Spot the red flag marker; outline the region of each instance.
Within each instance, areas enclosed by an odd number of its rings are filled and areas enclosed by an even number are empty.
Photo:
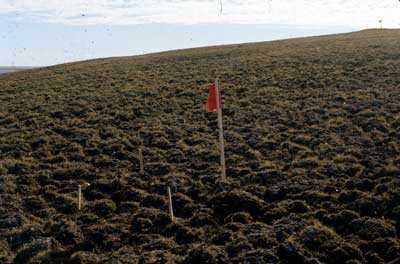
[[[209,85],[209,92],[206,104],[206,111],[209,112],[214,112],[218,109],[217,100],[217,92],[216,85],[212,83],[210,84]],[[221,98],[222,97],[218,96],[219,97],[221,106],[222,106],[221,102]]]

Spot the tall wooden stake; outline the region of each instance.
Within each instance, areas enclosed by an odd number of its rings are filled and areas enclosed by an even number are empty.
[[[144,164],[143,155],[142,148],[139,148],[139,154],[140,170],[140,175],[144,175]]]
[[[221,165],[221,177],[222,181],[226,181],[226,165],[225,161],[224,144],[223,128],[222,117],[222,112],[220,94],[219,80],[217,78],[215,81],[216,92],[217,108],[218,117],[219,137],[220,159]]]
[[[82,185],[78,185],[78,210],[81,210],[82,201],[81,186]]]
[[[167,188],[168,194],[168,196],[169,210],[171,218],[171,221],[174,222],[174,215],[173,211],[172,198],[171,191],[170,187]]]

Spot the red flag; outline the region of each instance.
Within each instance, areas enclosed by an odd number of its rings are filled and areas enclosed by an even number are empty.
[[[209,92],[206,104],[206,111],[209,112],[215,112],[217,109],[217,102],[216,89],[215,84],[209,84]],[[219,96],[220,102],[220,106],[222,106],[221,101],[221,96]]]

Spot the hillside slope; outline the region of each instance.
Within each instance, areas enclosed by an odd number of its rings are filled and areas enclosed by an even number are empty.
[[[388,263],[400,258],[400,156],[400,30],[369,30],[355,33],[260,43],[203,48],[161,53],[142,56],[103,59],[0,75],[0,263],[349,263]],[[222,80],[228,183],[220,182],[216,114],[203,111],[208,82],[218,75]],[[168,185],[172,186],[176,223],[169,220],[166,190]],[[83,190],[84,208],[77,211],[77,184],[92,184]],[[139,175],[138,149],[144,147],[145,175]]]

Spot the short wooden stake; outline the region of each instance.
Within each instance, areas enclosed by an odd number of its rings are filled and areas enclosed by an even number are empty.
[[[78,185],[78,210],[81,210],[82,202],[82,194],[81,194],[82,192],[81,185]]]
[[[140,170],[140,175],[144,175],[144,166],[143,153],[142,148],[139,148],[139,154]]]
[[[175,219],[174,218],[173,208],[172,201],[171,190],[169,186],[168,189],[168,196],[169,206],[169,210],[171,218],[171,220],[173,223]]]

